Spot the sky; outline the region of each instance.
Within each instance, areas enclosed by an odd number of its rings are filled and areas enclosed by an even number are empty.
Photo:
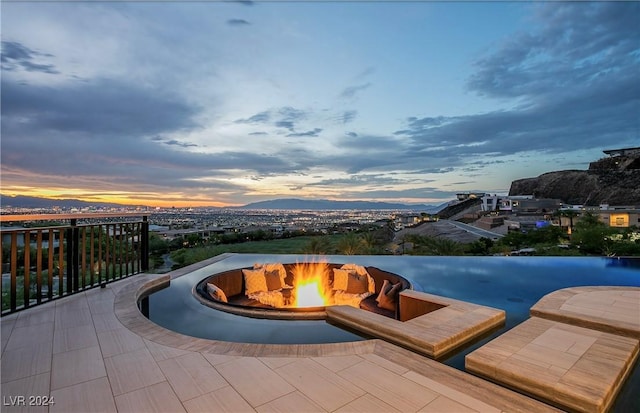
[[[587,169],[590,162],[604,157],[602,150],[640,146],[640,2],[273,2],[251,1],[221,2],[2,2],[0,6],[2,30],[1,85],[1,194],[67,198],[153,206],[229,206],[276,198],[327,199],[439,204],[462,192],[508,193],[512,181],[558,170]]]

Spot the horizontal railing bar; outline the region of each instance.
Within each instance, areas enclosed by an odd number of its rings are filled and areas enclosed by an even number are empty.
[[[68,225],[46,226],[42,227],[8,228],[4,228],[0,227],[0,233],[10,233],[15,232],[22,233],[27,230],[32,231],[46,230],[50,229],[59,230],[65,230],[72,226],[67,224]],[[101,222],[99,223],[83,223],[75,225],[75,227],[80,228],[93,226],[106,225],[111,223],[109,222]],[[125,223],[128,223],[134,224],[137,223],[139,224],[145,221],[139,220],[141,221],[130,221]]]
[[[134,212],[130,213],[79,213],[57,214],[27,214],[5,215],[0,215],[0,222],[10,222],[33,221],[49,220],[51,221],[60,220],[83,219],[129,217],[138,217],[149,216],[151,212],[137,213]]]

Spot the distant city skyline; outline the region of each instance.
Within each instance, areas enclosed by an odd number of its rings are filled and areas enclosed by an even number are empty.
[[[235,206],[277,198],[299,198],[439,204],[462,192],[508,193],[511,181],[563,169],[587,169],[589,163],[605,156],[602,150],[640,146],[640,2],[194,2],[53,2],[1,2],[2,43],[1,116],[1,192],[6,194],[154,206]]]

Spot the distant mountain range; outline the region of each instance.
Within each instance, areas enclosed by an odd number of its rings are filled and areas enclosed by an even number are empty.
[[[114,208],[130,206],[121,204],[100,202],[89,202],[76,199],[54,199],[26,196],[12,196],[0,195],[0,206],[4,207],[29,208],[39,208],[46,209],[55,207],[68,208],[84,208],[91,207]]]
[[[339,201],[322,199],[320,200],[291,199],[279,199],[263,201],[252,203],[239,207],[241,209],[270,209],[293,210],[346,210],[350,209],[365,210],[416,210],[430,212],[436,212],[445,207],[447,203],[440,205],[412,204],[360,201]]]
[[[270,200],[252,203],[234,208],[238,209],[309,210],[346,210],[350,209],[359,210],[411,210],[424,212],[435,213],[446,207],[448,203],[437,205],[392,203],[380,202],[356,201],[311,200],[290,198]],[[25,196],[12,196],[0,195],[0,206],[5,207],[28,208],[40,208],[44,209],[56,207],[67,208],[84,208],[91,207],[114,208],[130,207],[132,206],[114,203],[90,202],[74,199],[53,199]]]

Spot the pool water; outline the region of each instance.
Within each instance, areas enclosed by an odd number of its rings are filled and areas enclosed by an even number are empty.
[[[546,294],[566,287],[603,285],[640,287],[640,260],[591,257],[452,257],[398,256],[323,256],[328,262],[349,263],[377,267],[403,276],[411,282],[416,290],[506,310],[506,322],[504,327],[466,347],[442,362],[457,368],[464,370],[464,355],[530,317],[529,309]],[[313,259],[307,256],[281,255],[238,254],[173,280],[169,287],[149,296],[149,318],[154,322],[169,329],[191,336],[225,341],[278,344],[326,343],[364,340],[362,337],[322,321],[298,321],[253,319],[222,312],[202,305],[193,297],[191,290],[198,281],[212,274],[232,269],[250,266],[257,262],[278,262],[287,263],[304,262]],[[624,404],[625,408],[633,406],[640,412],[640,403],[631,393],[631,388],[640,388],[640,372],[636,368],[619,397],[617,405]]]

